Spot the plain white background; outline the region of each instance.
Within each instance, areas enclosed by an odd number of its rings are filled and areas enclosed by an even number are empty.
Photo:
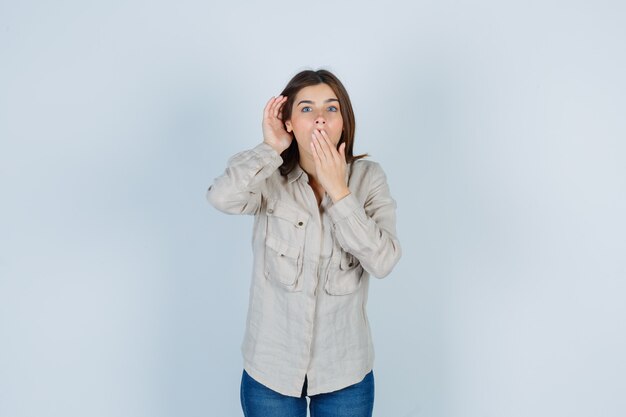
[[[626,412],[626,260],[626,125],[625,121],[626,7],[620,1],[499,1],[283,2],[135,1],[1,1],[0,10],[0,417],[53,416],[238,416],[242,341],[250,275],[252,218],[223,215],[205,202],[205,189],[224,169],[228,156],[260,143],[262,108],[301,69],[326,68],[336,73],[348,88],[357,114],[356,152],[367,152],[384,167],[398,205],[398,230],[405,254],[389,278],[371,281],[368,309],[376,350],[376,416],[416,417],[623,416]]]

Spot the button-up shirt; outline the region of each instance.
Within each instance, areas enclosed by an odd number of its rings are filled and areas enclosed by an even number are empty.
[[[244,368],[254,379],[273,390],[288,396],[300,397],[306,375],[308,396],[338,390],[358,382],[373,368],[374,350],[366,309],[370,274],[381,279],[389,274],[401,256],[401,250],[396,234],[396,204],[390,193],[385,174],[378,163],[360,158],[346,166],[346,179],[350,194],[333,203],[326,193],[319,206],[306,172],[298,165],[286,176],[280,174],[281,156],[269,144],[261,143],[251,149],[240,152],[231,157],[223,174],[215,179],[207,192],[207,199],[217,209],[230,214],[249,214],[255,216],[253,232],[253,266],[244,339],[241,348]]]

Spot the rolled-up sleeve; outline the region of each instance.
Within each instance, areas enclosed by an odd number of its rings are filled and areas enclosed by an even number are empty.
[[[261,193],[264,180],[274,173],[283,161],[279,153],[268,144],[263,142],[251,149],[240,152],[231,157],[223,174],[215,179],[206,192],[206,197],[210,204],[221,211],[230,214],[257,214],[261,204]]]
[[[396,201],[391,197],[385,173],[378,163],[370,162],[370,169],[368,186],[369,190],[366,200],[362,203],[351,193],[329,207],[328,212],[332,220],[336,238],[343,249],[356,257],[368,272],[378,278],[383,278],[390,273],[401,257],[401,249],[396,231]]]

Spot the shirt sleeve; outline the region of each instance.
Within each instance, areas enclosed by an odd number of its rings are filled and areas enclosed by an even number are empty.
[[[366,271],[378,278],[382,278],[388,275],[401,257],[401,250],[396,231],[396,201],[391,197],[385,174],[379,164],[373,163],[370,175],[369,190],[364,204],[360,203],[354,193],[349,194],[329,207],[328,212],[332,220],[336,238],[343,249],[357,258]]]
[[[210,204],[221,211],[230,214],[257,214],[261,204],[261,191],[264,181],[281,165],[283,161],[279,153],[268,144],[264,142],[251,149],[240,152],[231,157],[223,174],[215,179],[206,192],[206,197]]]

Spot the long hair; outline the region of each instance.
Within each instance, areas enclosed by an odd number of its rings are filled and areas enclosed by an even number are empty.
[[[368,156],[367,154],[353,155],[353,147],[356,124],[352,105],[348,94],[345,88],[338,78],[328,70],[321,69],[316,71],[310,70],[304,70],[295,75],[288,83],[281,93],[281,95],[288,97],[282,108],[282,117],[283,123],[291,118],[293,103],[298,92],[305,87],[321,84],[327,84],[337,96],[343,121],[343,131],[337,145],[337,149],[341,143],[345,142],[345,154],[346,162],[350,163],[355,160]],[[291,132],[293,140],[288,148],[281,153],[283,163],[279,168],[282,175],[287,175],[295,166],[298,162],[299,158],[299,153],[297,144],[294,133]]]

